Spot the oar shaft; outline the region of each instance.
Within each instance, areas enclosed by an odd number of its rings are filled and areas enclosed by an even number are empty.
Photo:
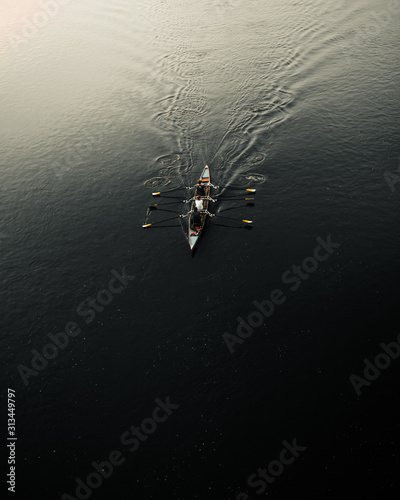
[[[222,193],[218,194],[218,193],[213,194],[218,198],[229,199],[233,199],[238,198],[241,196],[254,196],[256,193],[244,191],[243,192],[236,194],[236,195],[232,193],[227,193],[226,195]]]
[[[253,221],[243,219],[239,221],[238,219],[225,216],[221,216],[218,214],[213,214],[215,217],[223,219],[233,220],[237,222],[244,222],[248,224],[251,224]]]
[[[173,213],[177,214],[176,213],[176,211],[172,210],[166,209],[155,207],[149,207],[151,210],[152,208],[157,210],[158,211],[163,211]]]
[[[236,197],[232,198],[226,198],[219,197],[213,201],[232,201],[230,200],[239,201],[252,201],[255,199],[253,198],[240,198]]]
[[[183,203],[186,201],[184,200],[179,200],[181,201],[177,201],[164,203],[151,205],[151,207],[155,207],[169,205],[174,204]]]
[[[170,218],[159,221],[153,223],[147,224],[143,224],[142,227],[145,228],[158,224],[172,220],[180,217],[179,215],[175,215],[175,216]]]
[[[237,187],[223,186],[219,186],[220,188],[234,190],[243,190],[254,193],[256,192],[256,189],[252,188]]]
[[[217,215],[219,214],[227,211],[230,210],[241,208],[249,206],[252,207],[254,206],[254,203],[247,203],[247,204],[239,206],[231,207],[225,209],[220,211]]]
[[[153,196],[162,197],[173,199],[180,199],[181,201],[182,197],[174,196],[169,196],[165,195],[160,192],[156,192],[158,193],[152,193]]]
[[[173,189],[160,192],[157,192],[161,194],[173,192],[185,189],[185,187],[181,186],[182,187],[175,188]],[[155,193],[151,193],[154,195],[155,195]]]

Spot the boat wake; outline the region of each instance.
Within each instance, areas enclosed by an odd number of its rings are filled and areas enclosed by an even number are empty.
[[[150,187],[170,187],[189,185],[196,180],[191,173],[192,169],[208,163],[216,175],[215,181],[219,184],[240,186],[265,183],[268,179],[266,172],[269,148],[276,132],[282,128],[288,120],[290,107],[293,102],[293,94],[281,84],[282,72],[274,68],[279,57],[266,57],[262,48],[252,49],[254,60],[250,61],[239,57],[240,52],[232,50],[232,57],[216,57],[204,46],[196,46],[190,26],[196,26],[196,19],[185,12],[175,23],[173,27],[168,24],[168,15],[158,31],[154,44],[163,50],[156,63],[155,77],[165,89],[165,96],[157,102],[159,109],[153,116],[154,126],[162,131],[164,137],[171,141],[171,150],[177,152],[156,157],[151,167],[155,176],[144,183]],[[243,74],[243,78],[232,89],[228,83],[226,92],[221,88],[217,95],[218,107],[208,109],[207,93],[213,92],[214,85],[222,86],[233,80],[231,76]],[[236,32],[225,25],[226,35],[236,44]],[[210,128],[224,120],[227,126],[222,133]],[[228,101],[224,107],[221,101],[225,97]],[[204,9],[199,9],[198,15],[204,15]],[[162,37],[165,31],[167,38]]]
[[[221,172],[221,183],[228,183],[239,186],[249,182],[261,184],[267,181],[267,175],[252,169],[264,169],[268,156],[268,147],[275,131],[283,126],[288,118],[288,109],[293,101],[290,93],[275,85],[268,89],[263,78],[257,77],[251,79],[247,78],[240,86],[241,92],[231,111],[231,115],[228,121],[227,128],[220,142],[217,146],[211,164],[218,164],[215,168]],[[250,87],[253,95],[252,100],[256,105],[249,105],[245,99],[250,93]],[[254,80],[262,80],[257,87]],[[255,88],[257,92],[254,99]]]

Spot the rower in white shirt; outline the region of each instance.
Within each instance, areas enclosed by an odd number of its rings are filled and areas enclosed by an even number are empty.
[[[195,201],[196,208],[200,211],[203,210],[204,206],[203,205],[203,201],[201,197],[202,196],[197,195]]]

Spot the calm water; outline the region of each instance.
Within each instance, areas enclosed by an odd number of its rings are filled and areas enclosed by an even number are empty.
[[[399,3],[376,0],[246,0],[155,0],[19,1],[3,0],[0,7],[1,212],[0,235],[3,415],[6,419],[6,388],[15,389],[17,434],[16,498],[85,498],[85,489],[76,492],[77,482],[95,471],[91,463],[107,460],[114,449],[126,460],[91,494],[91,498],[248,500],[269,494],[275,498],[342,498],[344,490],[358,498],[389,498],[398,483],[398,378],[400,367],[395,361],[357,395],[349,375],[363,376],[365,357],[372,361],[383,350],[378,344],[395,341],[398,334],[400,183],[394,185],[400,164],[399,131]],[[255,220],[252,232],[209,225],[192,259],[182,227],[142,230],[152,191],[192,185],[207,162],[215,183],[257,188],[255,207],[241,207],[225,215]],[[222,334],[236,334],[239,317],[252,321],[255,301],[264,302],[277,288],[287,299],[230,354]],[[72,321],[82,330],[25,384],[16,367],[31,367],[32,348],[42,353],[50,335],[61,331]],[[133,453],[120,436],[152,415],[156,399],[165,400],[180,406]],[[283,441],[294,442],[306,448],[259,496],[257,487],[246,484],[249,476],[279,458]],[[336,248],[296,285],[282,281],[282,275],[314,254],[318,237],[326,241],[329,235]],[[104,292],[91,317],[77,314],[78,306],[104,289],[123,267],[129,276],[121,293]],[[245,203],[223,201],[218,210]],[[153,222],[174,215],[152,213]]]

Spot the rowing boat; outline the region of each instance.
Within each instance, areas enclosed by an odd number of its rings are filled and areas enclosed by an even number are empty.
[[[184,219],[188,218],[188,230],[187,237],[190,249],[193,255],[201,235],[204,231],[208,215],[214,218],[231,220],[248,224],[245,229],[251,229],[252,220],[243,219],[239,220],[233,218],[220,215],[225,211],[241,207],[229,207],[218,212],[218,214],[212,213],[208,210],[210,202],[216,202],[221,199],[238,201],[241,194],[235,195],[226,195],[214,193],[217,199],[211,198],[212,189],[218,190],[219,188],[235,190],[235,189],[244,190],[246,195],[249,191],[254,194],[256,190],[252,188],[241,188],[226,186],[214,186],[210,181],[210,168],[206,165],[201,173],[199,181],[204,188],[204,194],[199,192],[198,185],[185,188],[189,190],[196,188],[193,197],[187,200],[180,197],[168,194],[174,191],[178,191],[183,188],[177,188],[162,192],[160,191],[152,193],[152,196],[157,197],[161,196],[167,198],[179,200],[165,203],[155,204],[148,206],[145,219],[142,228],[150,228],[159,225],[158,227],[172,227],[160,224],[176,219]],[[157,211],[175,213],[175,216],[150,223],[149,218],[152,212]],[[179,204],[180,203],[190,203],[190,210],[185,214],[180,213],[173,210],[164,208],[165,205]],[[203,200],[203,209],[199,211],[200,217],[200,222],[194,223],[193,217],[196,198],[199,194]],[[240,198],[245,201],[251,201],[255,198]],[[254,203],[247,203],[246,206],[254,206]],[[244,227],[231,225],[225,227]]]
[[[195,205],[195,199],[198,193],[198,188],[196,188],[191,206],[191,212],[189,216],[188,233],[188,240],[191,252],[193,252],[198,242],[206,224],[208,207],[209,205],[209,199],[211,191],[210,178],[210,168],[206,165],[203,170],[201,175],[199,179],[205,188],[205,195],[203,198],[203,211],[200,212],[201,218],[201,223],[197,226],[192,225],[192,215]]]

